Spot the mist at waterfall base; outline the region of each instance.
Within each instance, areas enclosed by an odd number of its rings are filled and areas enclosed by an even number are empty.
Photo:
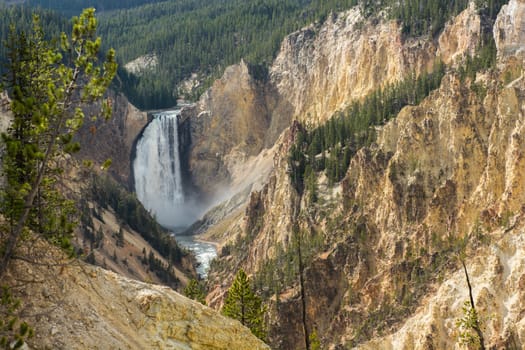
[[[148,124],[136,146],[136,157],[133,164],[134,171],[135,189],[138,198],[144,206],[156,219],[162,225],[169,228],[184,227],[188,226],[195,221],[203,211],[196,202],[190,198],[185,198],[183,188],[180,165],[177,115],[180,110],[155,113],[153,120]]]
[[[178,129],[178,117],[180,110],[155,113],[153,119],[144,130],[142,136],[136,145],[136,155],[133,165],[135,184],[135,190],[138,198],[144,206],[156,219],[160,224],[174,232],[177,242],[182,246],[192,251],[195,255],[199,264],[196,271],[205,278],[211,260],[216,256],[216,249],[212,243],[197,241],[191,236],[180,236],[176,234],[197,220],[209,206],[197,203],[193,198],[187,198],[184,194],[180,165]]]

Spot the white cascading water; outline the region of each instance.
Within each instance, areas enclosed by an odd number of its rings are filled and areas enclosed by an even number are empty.
[[[154,114],[154,119],[148,124],[136,146],[136,157],[133,164],[135,185],[135,190],[140,201],[156,218],[159,223],[168,227],[182,226],[187,224],[188,217],[184,207],[184,198],[181,175],[179,153],[178,127],[177,116],[181,110],[175,110]]]
[[[177,117],[181,110],[174,110],[154,114],[153,119],[145,129],[140,140],[136,143],[136,157],[133,163],[135,189],[138,198],[144,206],[148,210],[154,215],[159,223],[166,227],[174,229],[187,226],[195,220],[200,210],[191,199],[185,200],[183,191],[180,164],[178,130],[178,122]],[[216,249],[214,245],[206,242],[194,241],[191,236],[181,236],[176,238],[179,244],[194,252],[197,259],[201,264],[196,269],[201,276],[205,277],[211,261],[216,255]]]

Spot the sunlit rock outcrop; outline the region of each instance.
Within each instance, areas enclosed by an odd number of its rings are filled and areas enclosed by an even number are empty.
[[[45,258],[40,256],[41,265],[35,265],[20,263],[13,267],[8,278],[18,279],[23,272],[26,280],[35,281],[26,285],[19,293],[26,307],[27,320],[35,329],[35,336],[28,341],[29,348],[40,349],[46,348],[61,349],[174,349],[180,350],[193,349],[270,349],[238,322],[227,318],[207,307],[184,297],[167,287],[135,281],[106,270],[61,258],[59,253],[49,246]],[[44,284],[36,281],[46,279]],[[55,265],[46,266],[50,262]]]
[[[498,50],[499,56],[518,55],[523,56],[525,52],[525,1],[521,0],[511,0],[508,4],[503,6],[494,27],[494,36]]]

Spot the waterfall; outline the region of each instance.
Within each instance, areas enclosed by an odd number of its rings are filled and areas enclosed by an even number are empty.
[[[181,176],[179,153],[178,126],[177,116],[181,110],[175,110],[154,114],[153,119],[145,129],[141,138],[136,145],[136,157],[133,163],[135,190],[138,198],[141,202],[156,218],[158,222],[167,227],[182,226],[187,224],[189,219],[184,204],[184,197]]]

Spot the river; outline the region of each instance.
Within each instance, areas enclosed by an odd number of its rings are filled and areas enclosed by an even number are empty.
[[[179,235],[175,234],[176,241],[183,247],[193,252],[196,257],[198,264],[197,271],[202,278],[206,278],[210,266],[210,262],[216,257],[217,251],[215,245],[211,243],[195,240],[194,236],[188,235]]]

